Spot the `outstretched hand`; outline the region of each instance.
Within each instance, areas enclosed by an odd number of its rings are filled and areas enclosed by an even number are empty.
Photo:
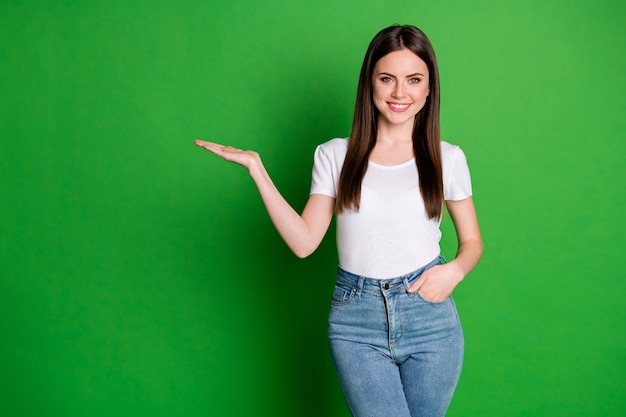
[[[231,146],[227,146],[207,141],[196,139],[194,143],[195,145],[203,148],[209,151],[227,161],[235,163],[250,169],[255,163],[260,162],[260,158],[257,152],[238,149]]]

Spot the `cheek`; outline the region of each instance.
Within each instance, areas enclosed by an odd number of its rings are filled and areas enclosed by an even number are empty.
[[[428,96],[429,95],[429,91],[428,87],[423,89],[418,90],[420,91],[416,91],[415,97],[420,99],[420,101],[424,101]]]
[[[388,96],[385,90],[381,88],[376,88],[378,89],[374,89],[373,94],[372,100],[375,106],[380,109],[386,101]]]
[[[384,88],[382,88],[379,86],[375,86],[373,89],[373,96],[374,100],[381,99],[379,98],[385,97],[385,93]]]
[[[381,112],[384,110],[385,106],[385,101],[380,98],[377,98],[376,95],[373,99],[373,103],[375,108],[379,111]]]

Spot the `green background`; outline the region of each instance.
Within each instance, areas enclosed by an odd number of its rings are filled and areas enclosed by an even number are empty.
[[[414,23],[428,34],[438,54],[442,84],[442,131],[444,140],[460,145],[468,155],[486,251],[480,266],[454,292],[466,334],[466,362],[449,416],[621,416],[626,414],[624,185],[626,5],[623,1],[288,1],[3,1],[0,7],[0,415],[11,416],[348,416],[331,364],[325,338],[326,316],[337,263],[333,228],[313,256],[301,261],[290,253],[273,228],[246,172],[193,146],[196,136],[259,151],[278,187],[299,211],[307,199],[314,146],[331,138],[348,136],[359,68],[368,43],[378,30],[393,23]],[[456,242],[448,219],[444,220],[443,254],[453,257]]]

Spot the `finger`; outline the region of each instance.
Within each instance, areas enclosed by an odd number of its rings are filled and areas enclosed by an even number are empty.
[[[210,142],[198,139],[195,139],[194,142],[195,145],[198,146],[202,147],[209,143],[211,143]]]
[[[414,282],[413,282],[409,288],[409,292],[414,292],[412,293],[419,291],[419,290],[424,284],[426,280],[426,279],[423,275]]]
[[[209,148],[213,149],[217,149],[224,148],[225,146],[221,144],[209,141],[199,140],[201,139],[197,139],[193,142],[198,146],[203,147],[209,149]]]
[[[195,143],[196,145],[205,149],[215,154],[220,155],[227,147],[223,146],[223,145],[212,142],[199,140],[196,140]]]

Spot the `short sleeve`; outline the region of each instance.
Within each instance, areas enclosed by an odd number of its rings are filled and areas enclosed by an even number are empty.
[[[443,156],[444,196],[445,200],[457,201],[465,199],[472,196],[472,187],[470,173],[465,154],[458,146],[448,144],[447,148],[442,151]]]
[[[347,139],[334,139],[317,147],[314,154],[314,162],[310,194],[321,194],[330,196],[336,199],[339,177],[347,147]]]
[[[336,189],[332,166],[332,161],[324,150],[322,144],[316,148],[314,155],[314,163],[312,175],[312,180],[310,194],[321,194],[336,197]]]

